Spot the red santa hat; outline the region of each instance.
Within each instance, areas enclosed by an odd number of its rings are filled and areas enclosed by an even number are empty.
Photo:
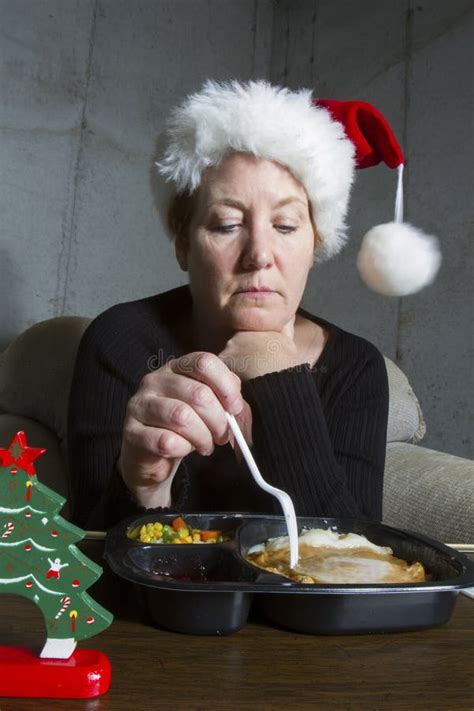
[[[362,278],[372,290],[385,295],[402,296],[414,293],[433,281],[442,261],[437,240],[403,221],[403,154],[388,123],[375,107],[366,102],[313,99],[311,90],[293,91],[261,81],[206,82],[201,91],[191,95],[172,113],[166,132],[166,145],[162,159],[157,164],[159,172],[168,182],[168,198],[171,190],[191,193],[199,186],[205,169],[216,164],[230,151],[247,152],[285,165],[304,186],[311,204],[314,222],[322,241],[314,255],[321,262],[338,253],[347,240],[345,220],[355,168],[366,168],[382,162],[399,171],[394,221],[371,228],[364,238],[356,262]],[[167,200],[163,199],[161,212],[165,213]]]

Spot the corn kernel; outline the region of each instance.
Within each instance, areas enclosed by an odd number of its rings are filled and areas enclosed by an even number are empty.
[[[192,541],[196,542],[201,540],[201,538],[200,534],[195,532],[192,536]]]
[[[181,544],[182,542],[180,538],[177,538],[172,541],[173,544]]]
[[[142,541],[143,542],[150,543],[152,539],[151,538],[149,535],[143,535],[141,539]]]
[[[187,537],[189,535],[188,533],[188,529],[184,528],[180,529],[177,531],[179,538],[183,539]]]
[[[192,543],[193,541],[193,540],[192,536],[189,535],[187,536],[183,539],[186,543]]]

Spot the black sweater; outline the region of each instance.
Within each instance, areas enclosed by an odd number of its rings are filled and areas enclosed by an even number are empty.
[[[330,336],[314,368],[307,365],[254,378],[242,383],[242,393],[252,410],[253,453],[266,481],[290,493],[298,515],[352,517],[380,520],[382,515],[382,496],[388,412],[388,382],[383,356],[371,343],[301,309],[299,313],[327,329]],[[79,525],[108,527],[126,515],[143,510],[135,504],[116,470],[127,403],[136,391],[143,376],[164,364],[167,359],[184,354],[174,334],[177,318],[191,313],[192,303],[189,287],[184,286],[152,297],[114,306],[97,317],[86,330],[79,347],[69,401],[68,444],[73,520]],[[181,512],[214,511],[238,511],[281,513],[277,501],[257,488],[244,462],[238,463],[230,444],[217,448],[209,458],[194,452],[183,459],[172,485],[172,509]]]

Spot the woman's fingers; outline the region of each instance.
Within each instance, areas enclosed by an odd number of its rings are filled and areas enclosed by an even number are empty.
[[[180,399],[159,396],[152,392],[147,392],[134,399],[130,406],[129,411],[134,420],[147,427],[151,431],[155,430],[154,442],[150,442],[150,447],[154,448],[155,456],[175,457],[182,456],[180,449],[180,439],[186,440],[191,446],[190,450],[195,449],[205,456],[213,452],[214,444],[212,434],[209,428],[192,406]],[[153,437],[148,432],[147,437]]]
[[[229,432],[223,406],[209,386],[197,380],[180,375],[170,371],[161,379],[159,389],[156,393],[168,398],[176,399],[188,404],[200,417],[210,432],[214,443],[220,445],[227,443],[229,436]],[[145,411],[143,422],[153,425],[153,420],[157,413],[152,411],[157,407],[156,398],[151,394],[156,391],[148,390],[145,396],[150,400],[148,407],[149,415]],[[162,419],[161,425],[168,427]]]
[[[136,420],[132,420],[124,427],[123,439],[129,451],[133,454],[136,459],[142,463],[144,469],[151,471],[155,471],[158,459],[168,459],[170,460],[187,456],[195,448],[190,442],[179,434],[170,430],[152,426],[145,425]]]
[[[143,378],[135,395],[129,400],[124,426],[122,448],[120,458],[121,472],[128,486],[136,493],[138,487],[152,487],[159,483],[160,495],[166,480],[172,478],[180,461],[195,449],[203,456],[211,455],[215,444],[225,444],[229,439],[229,430],[225,410],[237,415],[244,412],[245,406],[241,393],[241,381],[215,354],[196,352],[168,362],[165,366]],[[148,492],[144,497],[149,500]]]
[[[147,376],[139,390],[129,403],[128,415],[147,425],[173,430],[187,438],[200,453],[208,454],[212,451],[214,443],[220,445],[225,444],[229,438],[228,426],[223,407],[213,391],[209,386],[197,380],[167,370],[154,379],[152,375]]]
[[[214,443],[220,445],[225,444],[229,439],[229,431],[225,413],[226,409],[236,414],[242,411],[244,404],[240,391],[241,383],[239,378],[231,372],[219,358],[212,353],[196,352],[168,362],[165,367],[154,373],[145,376],[138,391],[130,403],[129,414],[144,424],[169,429],[177,432],[189,440],[200,453],[208,454],[212,451]]]
[[[169,362],[168,367],[173,372],[201,382],[209,386],[225,410],[236,415],[243,409],[243,399],[241,393],[241,381],[239,377],[230,371],[226,364],[215,355],[207,352],[195,352]]]

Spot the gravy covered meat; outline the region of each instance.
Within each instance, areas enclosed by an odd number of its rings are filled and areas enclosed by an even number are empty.
[[[391,547],[376,546],[364,536],[352,533],[342,534],[330,530],[312,529],[303,532],[299,538],[299,561],[293,570],[289,565],[289,549],[287,537],[274,538],[249,550],[247,557],[249,562],[269,572],[278,574],[300,583],[311,584],[364,584],[425,582],[427,578],[423,565],[419,562],[407,562],[394,556]]]

